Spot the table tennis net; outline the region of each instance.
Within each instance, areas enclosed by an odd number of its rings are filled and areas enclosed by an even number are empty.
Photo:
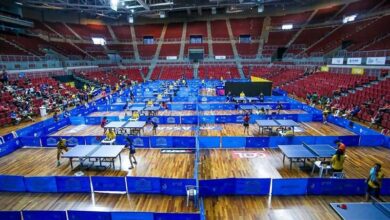
[[[303,142],[302,141],[303,146],[308,150],[315,155],[319,156],[319,153],[315,150],[312,148],[307,144]]]
[[[382,203],[376,199],[372,197],[371,197],[373,202],[372,203],[373,205],[385,215],[390,218],[390,210],[386,207],[382,204],[384,203]]]

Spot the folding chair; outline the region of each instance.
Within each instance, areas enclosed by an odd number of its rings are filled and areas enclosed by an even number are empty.
[[[192,185],[188,185],[186,186],[187,202],[187,206],[189,206],[189,202],[192,197],[193,200],[196,208],[197,205],[198,193],[197,187]]]

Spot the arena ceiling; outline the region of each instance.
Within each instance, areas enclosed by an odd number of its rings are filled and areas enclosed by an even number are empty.
[[[290,7],[317,4],[320,2],[332,2],[328,0],[17,0],[15,3],[23,7],[47,10],[61,10],[74,11],[85,14],[96,15],[107,17],[115,19],[124,15],[129,16],[153,16],[160,17],[171,16],[177,13],[192,15],[217,14],[244,13],[249,11],[260,13],[264,10],[279,8],[284,10]],[[113,2],[116,7],[114,10],[112,6]]]

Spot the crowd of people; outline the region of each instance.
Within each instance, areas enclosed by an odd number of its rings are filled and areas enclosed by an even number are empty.
[[[26,78],[15,80],[9,80],[7,72],[3,69],[2,74],[2,78],[0,86],[0,97],[2,97],[0,105],[0,113],[11,119],[12,124],[16,125],[23,121],[34,121],[34,116],[40,115],[40,107],[44,107],[47,113],[61,112],[66,111],[69,107],[81,105],[88,102],[90,98],[90,91],[87,87],[84,91],[80,91],[75,88],[72,88],[51,78],[32,79]]]

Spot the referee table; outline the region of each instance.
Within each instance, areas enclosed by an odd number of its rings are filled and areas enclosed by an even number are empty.
[[[117,122],[111,122],[106,125],[105,128],[110,129],[114,129],[115,133],[119,135],[120,134],[139,135],[141,135],[141,130],[142,132],[146,124],[146,122],[144,121],[119,121]]]
[[[107,168],[111,166],[115,171],[115,161],[118,156],[119,158],[121,168],[121,159],[120,152],[124,149],[124,145],[77,145],[72,148],[67,152],[62,155],[62,158],[68,158],[70,161],[70,165],[72,170],[74,169],[73,162],[75,160],[79,162],[81,168],[89,168],[94,167],[103,168]],[[102,163],[108,163],[110,166],[106,166]],[[98,162],[98,165],[94,164]]]

